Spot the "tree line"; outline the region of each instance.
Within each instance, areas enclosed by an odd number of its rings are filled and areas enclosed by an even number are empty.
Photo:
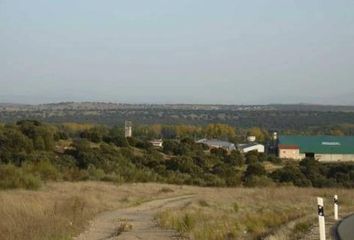
[[[235,151],[229,152],[223,149],[209,149],[206,145],[195,142],[195,135],[222,138],[229,138],[236,142],[245,134],[264,134],[264,140],[268,137],[265,131],[259,128],[249,129],[243,133],[227,125],[221,124],[213,124],[205,126],[171,125],[167,126],[152,125],[137,126],[134,131],[134,137],[125,138],[123,126],[109,127],[100,125],[71,123],[65,124],[51,124],[26,120],[11,124],[0,124],[0,188],[20,188],[36,189],[45,181],[76,181],[93,180],[117,182],[161,182],[175,184],[186,184],[204,186],[266,186],[278,184],[289,184],[305,187],[309,186],[318,187],[353,187],[354,177],[354,168],[352,164],[323,164],[307,158],[299,163],[286,163],[275,156],[262,153],[252,152],[245,154]],[[163,148],[154,148],[149,140],[162,136],[164,140]],[[267,164],[274,165],[278,170],[267,169]]]

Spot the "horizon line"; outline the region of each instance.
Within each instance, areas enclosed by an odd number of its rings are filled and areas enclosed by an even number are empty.
[[[109,104],[132,105],[188,105],[211,106],[273,106],[277,105],[284,106],[323,106],[344,107],[354,107],[354,105],[346,104],[331,104],[309,103],[277,103],[255,104],[247,104],[243,103],[239,104],[217,103],[184,103],[180,102],[172,103],[164,103],[142,102],[129,102],[107,101],[60,101],[54,102],[48,101],[50,102],[34,103],[12,102],[0,102],[0,105],[16,105],[33,106],[61,104],[76,103],[80,104],[87,103],[94,103]]]

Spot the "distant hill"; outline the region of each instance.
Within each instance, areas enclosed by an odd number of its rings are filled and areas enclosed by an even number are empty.
[[[305,104],[274,104],[272,105],[267,105],[270,107],[276,110],[281,111],[312,111],[337,112],[354,112],[354,106],[350,106],[330,105],[325,105]]]
[[[130,109],[168,109],[191,110],[222,110],[245,111],[255,111],[260,110],[267,111],[316,111],[318,112],[322,111],[328,112],[354,112],[354,106],[324,105],[302,104],[280,104],[258,105],[224,105],[202,104],[130,104],[122,103],[100,102],[62,102],[58,103],[53,103],[33,105],[23,104],[0,103],[0,111],[27,111],[50,110],[107,110]]]
[[[41,121],[61,123],[64,122],[74,122],[95,123],[109,125],[123,124],[126,119],[134,122],[134,124],[176,124],[203,125],[211,123],[223,123],[242,128],[257,127],[261,127],[269,129],[288,130],[305,130],[324,127],[329,128],[335,127],[341,125],[354,125],[354,106],[333,106],[301,104],[285,105],[281,104],[263,105],[211,105],[189,104],[132,104],[116,103],[94,102],[64,102],[60,103],[55,103],[35,105],[17,104],[6,103],[0,104],[0,122],[6,122],[10,123],[25,119],[33,119]]]

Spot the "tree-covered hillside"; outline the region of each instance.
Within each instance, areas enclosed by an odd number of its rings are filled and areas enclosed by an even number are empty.
[[[120,182],[160,182],[206,186],[264,186],[276,184],[293,184],[299,186],[313,186],[317,187],[334,186],[354,187],[354,164],[322,164],[308,158],[299,163],[282,161],[274,156],[255,152],[251,152],[244,155],[237,151],[228,152],[222,149],[213,149],[209,151],[208,146],[197,143],[190,137],[197,134],[218,138],[227,138],[236,143],[242,137],[233,127],[221,124],[215,124],[204,127],[192,126],[162,126],[157,125],[136,127],[133,138],[124,138],[122,127],[108,127],[101,125],[79,124],[48,124],[35,121],[20,121],[15,124],[0,124],[0,188],[15,188],[20,187],[34,189],[39,187],[43,181],[70,181],[93,180]],[[161,137],[161,133],[165,136],[163,148],[154,148],[149,141],[155,137]],[[264,134],[261,129],[249,129],[255,133]],[[263,134],[265,140],[267,135]]]

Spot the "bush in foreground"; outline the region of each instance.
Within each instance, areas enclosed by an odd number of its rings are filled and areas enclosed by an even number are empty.
[[[7,189],[22,188],[27,189],[34,190],[38,189],[41,185],[41,181],[40,177],[24,171],[23,169],[15,167],[16,166],[10,165],[0,165],[0,189]]]

